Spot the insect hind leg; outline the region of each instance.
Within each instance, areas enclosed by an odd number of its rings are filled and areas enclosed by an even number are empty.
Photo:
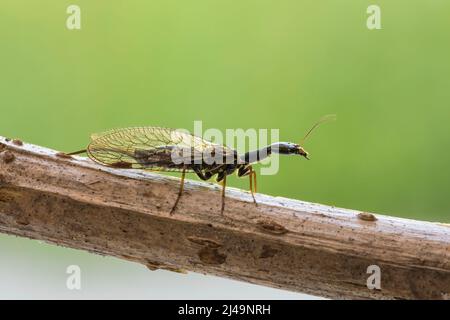
[[[226,181],[226,174],[223,178],[222,185],[223,186],[222,189],[221,200],[222,198],[221,205],[221,215],[223,215],[225,206],[225,197]]]
[[[184,189],[184,183],[186,170],[184,169],[183,168],[180,184],[180,186],[177,198],[174,205],[173,206],[170,212],[170,215],[173,215],[175,211],[181,197]]]

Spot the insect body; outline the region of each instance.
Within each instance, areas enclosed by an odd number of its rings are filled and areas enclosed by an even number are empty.
[[[181,130],[156,127],[129,127],[92,135],[91,142],[86,149],[70,153],[72,155],[86,152],[90,159],[98,163],[111,167],[123,169],[139,169],[155,171],[182,172],[181,181],[178,196],[170,212],[173,215],[183,192],[185,174],[189,172],[194,173],[201,179],[206,181],[216,176],[216,181],[223,183],[221,213],[224,211],[226,180],[227,176],[236,172],[239,177],[249,176],[250,188],[254,203],[257,204],[254,195],[256,191],[256,173],[251,166],[274,153],[289,155],[300,155],[308,160],[308,153],[298,144],[287,142],[277,142],[263,148],[240,155],[233,149],[204,140]],[[319,124],[322,120],[312,127],[305,137]]]

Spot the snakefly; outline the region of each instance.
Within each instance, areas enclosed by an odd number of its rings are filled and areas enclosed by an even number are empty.
[[[157,127],[128,127],[91,135],[91,141],[87,148],[76,152],[68,153],[72,155],[86,153],[91,160],[106,166],[122,169],[138,169],[154,171],[181,172],[181,180],[178,195],[172,208],[170,214],[174,213],[183,192],[184,182],[186,173],[194,173],[201,179],[205,181],[215,177],[217,182],[222,182],[222,194],[221,212],[223,215],[225,200],[225,190],[227,176],[235,172],[240,177],[248,176],[252,198],[256,206],[255,192],[257,192],[256,173],[253,169],[252,165],[261,161],[274,153],[285,155],[299,155],[309,160],[307,151],[299,144],[288,142],[277,142],[263,148],[240,155],[233,149],[223,145],[219,145],[190,134],[182,130]],[[333,119],[335,115],[330,115],[322,118],[310,128],[300,143],[302,144],[314,129],[323,122]]]

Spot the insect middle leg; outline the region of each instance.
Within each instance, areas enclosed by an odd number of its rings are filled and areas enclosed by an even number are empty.
[[[202,171],[200,167],[194,165],[193,169],[194,171],[200,179],[205,180],[209,180],[217,171],[217,182],[221,182],[222,186],[222,192],[221,197],[222,195],[221,208],[221,214],[223,215],[225,204],[225,199],[226,179],[226,172],[222,170],[223,171],[218,171],[219,169],[211,171]]]
[[[243,167],[239,169],[238,174],[239,177],[247,176],[248,174],[249,178],[249,184],[250,190],[253,200],[253,201],[257,207],[257,204],[254,193],[258,192],[257,191],[257,188],[256,173],[252,168],[252,166],[247,166],[249,167]]]
[[[200,179],[205,181],[209,180],[212,176],[211,172],[207,171],[203,172],[202,171],[199,166],[194,166],[193,169],[194,171]]]
[[[173,215],[181,197],[184,188],[184,184],[186,169],[183,169],[181,179],[179,191],[177,198],[174,205],[173,206],[170,212],[170,215]]]
[[[223,171],[219,171],[217,175],[217,182],[221,182],[222,186],[221,201],[221,215],[223,215],[225,206],[225,198],[226,180],[227,175],[226,171],[222,170]]]

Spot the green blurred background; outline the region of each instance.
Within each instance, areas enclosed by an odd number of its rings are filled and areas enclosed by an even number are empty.
[[[203,120],[203,128],[279,128],[282,141],[298,141],[313,122],[325,114],[336,113],[339,120],[318,129],[305,147],[311,153],[312,161],[287,157],[282,158],[278,175],[259,177],[259,192],[268,194],[422,220],[450,222],[450,203],[448,195],[450,176],[450,105],[450,2],[442,0],[355,1],[269,0],[218,1],[202,0],[185,1],[163,0],[96,1],[88,0],[56,1],[2,0],[0,7],[0,81],[1,103],[0,134],[63,151],[77,150],[88,144],[89,134],[111,128],[138,125],[178,127],[193,129],[193,120]],[[81,6],[82,29],[70,31],[66,27],[66,9],[71,3]],[[371,3],[380,5],[382,12],[382,30],[368,30],[366,9]],[[246,188],[248,182],[232,177],[229,185]]]

